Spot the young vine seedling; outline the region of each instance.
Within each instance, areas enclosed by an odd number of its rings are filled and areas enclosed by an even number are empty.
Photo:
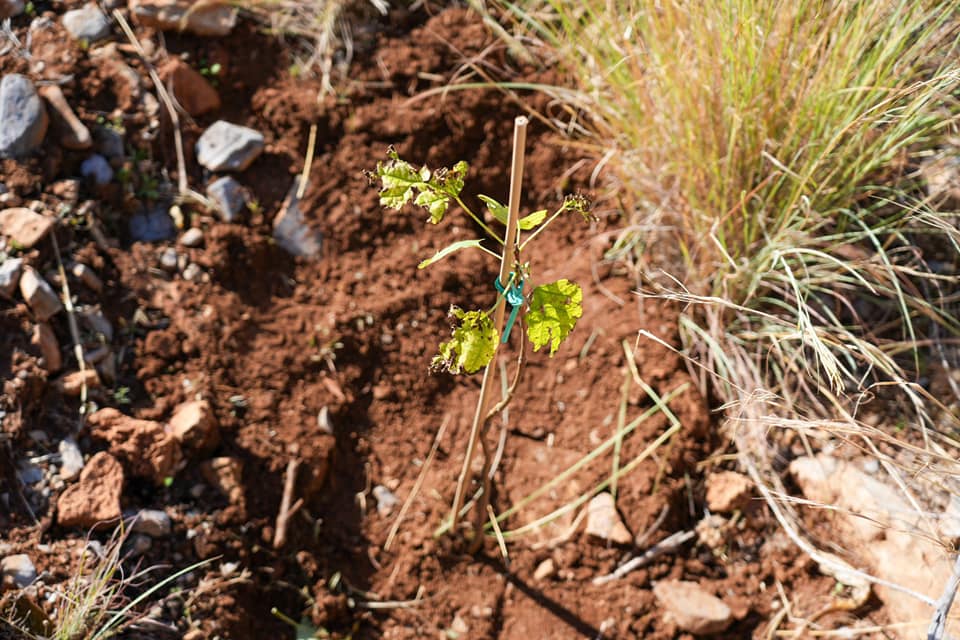
[[[582,313],[582,291],[579,285],[565,279],[533,287],[528,295],[523,293],[530,280],[530,263],[523,260],[524,250],[535,237],[564,212],[575,211],[589,219],[588,200],[580,195],[571,195],[548,217],[548,210],[539,210],[518,219],[518,231],[532,231],[530,236],[522,241],[518,232],[510,280],[492,308],[466,311],[454,305],[449,314],[458,322],[450,340],[441,344],[432,364],[435,369],[443,369],[455,374],[476,372],[487,366],[495,355],[498,343],[507,341],[512,325],[508,323],[502,337],[491,319],[493,311],[504,300],[516,311],[527,308],[522,320],[527,336],[535,351],[548,346],[551,357],[574,328]],[[461,197],[468,165],[462,160],[450,168],[430,169],[423,165],[419,170],[403,159],[391,148],[388,152],[389,160],[378,163],[375,175],[381,182],[380,205],[398,210],[411,201],[429,212],[428,223],[440,224],[453,201],[488,234],[489,238],[502,247],[505,241],[467,206]],[[478,249],[499,260],[503,257],[484,246],[482,239],[455,241],[420,263],[418,268],[423,269],[462,249]],[[478,195],[494,219],[507,226],[507,207],[490,196]]]
[[[552,214],[545,208],[520,217],[518,207],[526,120],[518,117],[514,145],[514,161],[509,208],[486,194],[478,196],[494,220],[503,227],[503,235],[492,228],[465,203],[461,196],[469,166],[463,160],[448,168],[429,169],[426,165],[419,168],[400,158],[393,148],[388,149],[388,160],[379,163],[370,178],[380,183],[380,204],[398,210],[411,203],[429,212],[428,223],[439,224],[455,203],[488,237],[454,242],[420,263],[419,269],[426,268],[461,250],[479,250],[500,261],[500,275],[493,284],[498,295],[493,307],[468,310],[453,305],[449,313],[455,322],[450,340],[441,343],[431,366],[455,374],[485,371],[473,427],[447,529],[456,529],[464,499],[464,486],[477,440],[483,448],[485,463],[480,477],[483,488],[475,508],[476,520],[473,532],[480,531],[490,494],[489,475],[490,454],[484,437],[488,420],[506,407],[520,378],[527,340],[536,352],[547,347],[551,357],[573,330],[582,314],[582,291],[579,285],[567,279],[532,286],[533,275],[530,262],[525,260],[527,246],[564,212],[575,212],[590,220],[589,202],[581,195],[569,195]],[[521,337],[517,372],[504,399],[487,412],[491,366],[500,345],[508,342],[513,328],[518,322],[525,330],[525,338]],[[481,535],[474,538],[474,550],[480,544]],[[504,322],[506,306],[510,307],[509,318]],[[501,252],[488,248],[491,243]]]

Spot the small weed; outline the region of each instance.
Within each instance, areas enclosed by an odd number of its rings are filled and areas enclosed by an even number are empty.
[[[131,404],[130,393],[130,388],[126,386],[121,386],[116,388],[112,395],[114,402],[119,405],[127,405]]]
[[[216,63],[208,64],[206,60],[202,60],[199,70],[200,74],[209,80],[210,84],[214,87],[219,87],[219,79],[222,71],[222,67],[220,63]]]

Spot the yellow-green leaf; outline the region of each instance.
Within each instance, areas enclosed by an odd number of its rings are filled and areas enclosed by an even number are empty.
[[[536,287],[532,292],[529,311],[525,317],[528,336],[534,346],[535,351],[549,344],[551,357],[574,328],[578,320],[582,315],[582,291],[580,286],[565,279],[562,279],[552,283]]]
[[[543,209],[534,212],[522,218],[518,222],[519,228],[525,231],[530,230],[543,223],[547,216],[548,210]]]
[[[439,354],[432,360],[432,368],[444,369],[456,375],[462,371],[473,373],[485,367],[493,359],[497,346],[499,335],[488,315],[481,311],[466,312],[456,307],[451,307],[450,315],[460,321],[460,325],[453,328],[452,339],[440,345]]]
[[[506,225],[508,220],[508,212],[507,207],[491,197],[482,194],[477,197],[486,204],[488,210],[494,218],[504,225]]]

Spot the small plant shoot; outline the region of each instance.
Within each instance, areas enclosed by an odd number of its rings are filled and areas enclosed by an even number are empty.
[[[574,328],[582,313],[582,292],[579,285],[564,279],[530,288],[528,294],[523,292],[530,281],[530,263],[523,261],[523,253],[529,242],[564,212],[576,212],[589,219],[589,202],[582,196],[568,196],[551,216],[546,208],[519,218],[510,282],[500,294],[493,308],[465,311],[458,307],[451,307],[450,315],[456,322],[451,339],[441,344],[431,366],[454,374],[479,372],[491,362],[501,341],[505,343],[513,324],[508,323],[503,337],[494,325],[491,314],[503,300],[522,314],[521,324],[526,327],[526,334],[535,351],[548,346],[551,357]],[[380,205],[397,210],[410,203],[423,208],[429,213],[428,223],[441,223],[453,202],[488,234],[488,240],[503,246],[505,237],[488,226],[461,198],[468,166],[463,160],[448,168],[431,169],[425,166],[418,168],[404,160],[391,147],[387,160],[379,163],[372,177],[380,182]],[[420,263],[419,268],[425,268],[460,250],[470,249],[481,250],[501,261],[502,256],[484,246],[483,238],[453,242]],[[490,196],[478,195],[493,218],[505,228],[508,223],[508,208]],[[533,232],[522,241],[519,232]]]
[[[506,408],[521,377],[528,340],[535,351],[547,348],[551,357],[573,330],[582,314],[582,291],[579,285],[566,279],[535,285],[530,261],[526,260],[526,249],[534,239],[562,214],[574,211],[589,220],[589,202],[582,196],[568,196],[552,214],[543,209],[521,216],[519,210],[527,119],[519,116],[515,123],[509,206],[487,195],[478,195],[489,213],[493,228],[464,202],[461,195],[469,167],[463,160],[448,168],[416,167],[402,158],[391,147],[387,160],[380,162],[369,176],[374,183],[379,182],[380,205],[397,210],[411,203],[428,211],[427,223],[439,224],[454,204],[485,233],[487,237],[454,242],[419,263],[419,268],[426,268],[459,251],[479,250],[499,261],[499,275],[490,286],[498,294],[492,307],[468,310],[452,305],[449,315],[454,322],[451,338],[441,343],[431,366],[454,374],[484,372],[471,431],[449,519],[437,532],[457,531],[461,516],[472,508],[473,526],[465,531],[473,551],[479,550],[491,492],[491,453],[486,437],[491,418]],[[516,371],[511,384],[503,383],[503,398],[494,405],[490,397],[493,363],[500,345],[508,343],[513,327],[518,324],[527,337],[520,338]],[[480,476],[473,476],[481,490],[471,504],[465,504],[473,456],[479,444],[484,462]]]

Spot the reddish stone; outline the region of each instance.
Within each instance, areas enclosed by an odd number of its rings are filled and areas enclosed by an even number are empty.
[[[159,70],[159,74],[164,83],[168,86],[172,85],[174,97],[188,114],[195,117],[219,110],[221,106],[220,98],[217,92],[203,76],[179,58],[174,57],[167,61]]]
[[[85,464],[78,483],[68,486],[60,496],[57,503],[57,521],[61,526],[91,528],[99,524],[112,524],[121,517],[120,497],[122,493],[124,478],[123,468],[117,460],[107,452],[101,452],[96,454]]]

